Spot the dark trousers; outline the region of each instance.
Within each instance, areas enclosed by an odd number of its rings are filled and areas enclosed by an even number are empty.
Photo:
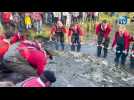
[[[63,25],[66,25],[67,16],[62,16],[62,21]]]
[[[130,67],[133,68],[134,68],[134,43],[132,46],[131,52],[132,52],[130,56]]]
[[[78,22],[78,18],[76,17],[72,17],[72,23]]]
[[[130,67],[133,68],[134,68],[134,56],[133,58],[131,54],[130,59]]]
[[[102,45],[103,43],[104,49],[103,47],[104,52],[104,57],[107,57],[108,49],[109,44],[110,40],[109,38],[104,40],[104,37],[100,35],[98,37],[98,41],[97,41],[99,46],[97,47],[97,56],[100,57],[102,49],[103,48],[99,45]]]
[[[12,22],[10,22],[6,23],[2,22],[3,25],[5,30],[7,31],[5,32],[14,32],[15,30],[15,24]]]
[[[64,50],[64,33],[62,32],[58,32],[60,33],[56,33],[55,36],[56,49],[57,51],[59,49],[59,45],[60,45],[62,50]]]
[[[87,21],[91,21],[92,17],[93,16],[88,15],[87,17]]]
[[[77,46],[77,51],[79,52],[81,48],[80,37],[78,33],[74,33],[71,38],[72,45],[71,46],[71,50],[74,51],[75,51],[75,46]]]
[[[24,28],[23,22],[22,24],[21,21],[18,25],[18,27],[17,27],[19,32],[22,33]]]
[[[128,54],[123,53],[123,50],[125,50],[121,47],[117,46],[116,51],[116,52],[115,62],[118,66],[120,58],[121,58],[121,64],[124,65],[125,65],[126,59]]]
[[[3,23],[4,29],[6,32],[10,32],[10,24],[8,23]]]

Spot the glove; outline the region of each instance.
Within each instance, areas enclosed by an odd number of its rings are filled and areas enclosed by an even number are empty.
[[[126,54],[128,53],[127,50],[124,50],[123,53]]]
[[[116,52],[116,48],[115,47],[111,47],[111,51],[114,52]]]
[[[52,41],[52,38],[50,38],[49,41]]]
[[[49,57],[50,60],[53,60],[53,56],[49,51],[45,49],[46,52]]]

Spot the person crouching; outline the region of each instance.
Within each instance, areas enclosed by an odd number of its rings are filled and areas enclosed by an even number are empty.
[[[42,76],[36,77],[31,77],[27,79],[22,82],[16,84],[16,87],[50,87],[52,84],[53,83],[56,81],[56,78],[53,72],[51,71],[46,70],[43,74],[40,75]]]

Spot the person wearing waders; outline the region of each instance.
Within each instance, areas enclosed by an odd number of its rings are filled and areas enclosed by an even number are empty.
[[[76,46],[77,48],[77,52],[79,52],[81,48],[81,40],[82,39],[79,37],[84,35],[84,33],[81,27],[78,23],[74,23],[69,29],[69,31],[68,35],[71,46],[71,51],[75,51]]]
[[[44,73],[40,75],[42,76],[37,77],[33,76],[27,79],[22,82],[16,84],[16,87],[51,87],[52,83],[54,83],[56,80],[56,76],[55,78],[54,72],[46,70],[47,71],[42,72]]]
[[[66,29],[63,25],[61,21],[59,21],[61,20],[57,21],[56,25],[53,26],[51,30],[51,34],[50,39],[51,40],[53,36],[54,41],[55,39],[56,46],[56,50],[59,50],[59,44],[61,47],[62,52],[64,49],[64,34],[66,33]]]
[[[133,43],[130,56],[130,68],[134,68],[134,43]]]
[[[133,38],[129,33],[124,26],[120,26],[118,31],[116,32],[115,33],[113,40],[112,47],[113,49],[116,44],[116,53],[115,62],[115,66],[118,66],[119,65],[119,61],[121,57],[121,66],[125,66],[126,59],[128,55],[129,47],[131,41],[133,41]]]
[[[101,55],[102,48],[104,45],[103,51],[104,49],[104,56],[102,57],[106,58],[107,56],[109,43],[110,41],[109,35],[111,31],[111,27],[110,26],[105,19],[104,21],[103,19],[102,23],[98,24],[96,27],[97,41],[97,56],[100,57]]]
[[[37,41],[37,43],[35,42],[30,41],[26,40],[22,41],[19,41],[15,43],[14,43],[10,46],[8,50],[5,54],[3,58],[2,62],[7,69],[12,71],[15,72],[22,74],[25,78],[32,76],[36,76],[40,75],[44,72],[47,62],[48,55],[47,54],[43,49]]]

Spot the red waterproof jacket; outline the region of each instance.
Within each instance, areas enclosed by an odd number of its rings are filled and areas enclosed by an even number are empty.
[[[18,50],[24,48],[28,48],[21,51],[20,52],[21,56],[23,56],[28,62],[29,63],[36,69],[37,69],[38,76],[39,75],[41,75],[43,73],[47,63],[47,55],[45,51],[40,50],[40,48],[37,44],[33,42],[33,44],[31,41],[31,44],[29,40],[29,42],[23,41],[22,41],[18,48]]]
[[[82,28],[79,24],[75,24],[75,25],[69,28],[68,36],[72,36],[72,35],[74,32],[80,34],[78,35],[83,36],[85,34]]]
[[[130,33],[126,31],[124,34],[124,46],[125,48],[124,49],[128,50],[129,48],[130,42],[133,41],[134,41],[133,37],[129,34]],[[113,40],[112,46],[113,48],[116,44],[117,40],[117,36],[121,35],[120,34],[119,32],[115,32],[115,34]]]
[[[43,51],[43,49],[36,43],[31,41],[25,40],[24,41],[20,41],[15,43],[10,46],[7,52],[4,56],[4,60],[10,63],[14,63],[18,64],[19,61],[24,63],[29,64],[36,70],[38,75],[40,75],[44,72],[47,62],[47,55],[45,51]]]
[[[104,31],[104,38],[107,39],[108,38],[111,31],[111,27],[108,23],[107,26],[105,30]],[[101,24],[97,24],[99,25],[96,25],[96,33],[98,36],[101,30]]]
[[[10,12],[3,12],[2,17],[3,22],[6,24],[10,22],[10,18],[12,15],[12,13]]]
[[[38,77],[33,77],[29,78],[22,82],[17,86],[21,87],[47,87],[42,80]]]
[[[58,32],[60,32],[67,33],[67,29],[63,26],[64,27],[58,28],[55,24],[51,29],[51,34]]]
[[[19,33],[15,33],[11,38],[10,43],[12,44],[17,42],[20,41],[24,40],[22,35]]]
[[[2,37],[0,40],[0,61],[2,59],[4,55],[7,51],[10,45],[8,41]]]

